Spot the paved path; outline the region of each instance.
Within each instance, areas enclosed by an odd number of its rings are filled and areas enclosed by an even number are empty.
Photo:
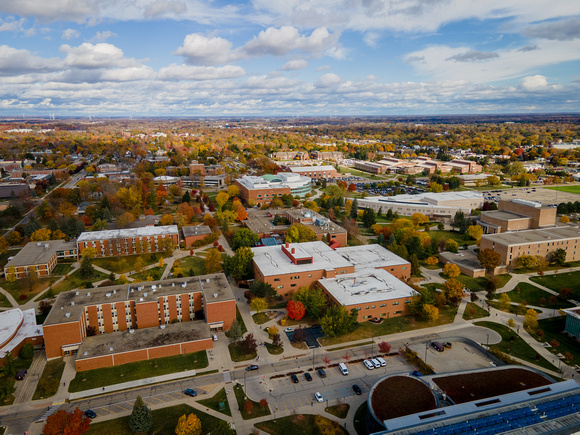
[[[36,389],[37,384],[44,368],[46,364],[46,355],[44,351],[36,350],[34,353],[32,363],[24,380],[15,383],[17,388],[14,394],[15,397],[14,404],[20,404],[30,402]]]

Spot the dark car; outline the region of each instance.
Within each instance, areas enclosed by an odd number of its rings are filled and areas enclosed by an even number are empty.
[[[197,392],[195,390],[191,389],[186,389],[184,392],[184,394],[189,395],[187,396],[195,397],[197,396]]]
[[[322,326],[319,324],[315,324],[311,326],[311,329],[322,329]]]
[[[299,381],[298,377],[294,374],[292,374],[291,377],[292,382],[295,383],[299,383]]]
[[[326,373],[325,373],[324,369],[320,368],[319,370],[318,368],[318,373],[321,378],[325,378],[326,377]]]
[[[412,376],[416,376],[418,377],[422,376],[422,373],[416,370],[411,373]]]
[[[97,414],[93,411],[89,409],[90,410],[86,410],[84,413],[85,416],[91,419],[93,419],[97,417]]]
[[[249,371],[259,370],[259,366],[254,364],[253,364],[249,366],[244,370]]]
[[[312,375],[311,377],[310,373],[306,372],[305,374],[304,372],[304,376],[307,381],[312,381]]]
[[[361,395],[362,393],[362,391],[360,387],[356,384],[355,383],[352,387],[353,389],[356,394],[357,395]]]

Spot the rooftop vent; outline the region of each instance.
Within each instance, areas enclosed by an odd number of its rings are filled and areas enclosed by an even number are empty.
[[[115,291],[114,289],[112,293],[115,294],[116,294],[117,290],[115,288]]]
[[[152,285],[151,288],[153,291],[156,289],[156,285]]]
[[[73,301],[71,301],[70,305],[73,306],[75,305],[75,302]]]
[[[139,301],[142,302],[143,300],[143,298],[140,298]]]
[[[180,286],[183,288],[187,287],[186,286],[186,283],[185,282]]]
[[[106,293],[105,295],[106,297],[110,297],[111,295],[111,293]]]
[[[218,293],[214,293],[213,296],[215,298],[219,297],[218,296]]]
[[[45,248],[49,248],[49,244],[45,244],[44,246]]]
[[[162,324],[164,325],[160,325],[160,329],[165,329],[166,325]]]
[[[68,313],[65,313],[65,317],[68,317],[66,318],[70,317],[70,313],[66,312]]]
[[[86,351],[82,354],[85,356],[89,355],[88,354],[88,352]]]
[[[78,296],[79,294],[78,290],[77,292],[76,290],[75,295]]]
[[[113,351],[113,347],[110,347],[109,350],[110,351],[112,352]]]
[[[146,292],[142,295],[145,297],[147,297],[147,292]]]
[[[42,246],[42,243],[41,242],[37,242],[37,246],[40,246],[38,247]]]
[[[92,294],[89,292],[87,292],[86,296],[90,296]]]
[[[134,329],[129,329],[129,333],[132,334],[134,333]]]
[[[206,280],[206,283],[209,283],[210,281],[210,280],[208,277]]]
[[[173,281],[171,285],[173,288],[175,285],[175,284]]]

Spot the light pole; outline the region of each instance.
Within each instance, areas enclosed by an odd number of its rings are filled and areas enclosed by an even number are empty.
[[[373,331],[371,346],[371,359],[374,358],[374,333]]]
[[[244,384],[243,388],[244,392],[244,396],[247,396],[246,379],[247,371],[245,371],[244,374]]]
[[[488,355],[489,343],[489,334],[486,334],[487,339],[486,344],[486,355]]]
[[[428,348],[429,340],[427,340],[426,343],[425,353],[425,357],[424,360],[426,364],[427,362],[427,356]]]
[[[314,358],[315,347],[313,347],[312,350],[312,368],[314,371],[315,356]]]

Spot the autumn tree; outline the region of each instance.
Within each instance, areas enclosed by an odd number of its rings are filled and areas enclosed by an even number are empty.
[[[252,333],[250,333],[242,340],[241,344],[241,348],[244,353],[248,355],[256,352],[257,350],[257,343]]]
[[[268,307],[268,304],[264,298],[253,298],[250,304],[251,309],[257,313],[261,312],[262,311]]]
[[[224,258],[223,265],[224,271],[227,275],[232,277],[237,280],[245,279],[253,275],[252,265],[253,253],[250,248],[242,247],[237,250],[233,256],[227,256]]]
[[[479,225],[472,225],[467,228],[467,234],[473,239],[477,241],[481,240],[480,239],[483,234],[483,230],[481,226]]]
[[[501,310],[506,311],[508,310],[511,304],[511,300],[508,294],[506,293],[502,293],[499,297],[499,306]]]
[[[443,269],[443,273],[449,278],[454,278],[458,277],[461,273],[461,272],[458,266],[452,263],[446,263]]]
[[[288,312],[288,316],[292,319],[295,320],[301,320],[305,314],[305,308],[303,304],[301,302],[292,300],[290,301],[289,301],[286,308]]]
[[[423,214],[421,213],[415,213],[411,215],[411,222],[412,220],[414,226],[418,226],[429,222],[429,218]]]
[[[296,223],[291,225],[288,229],[286,233],[285,241],[288,243],[299,243],[303,242],[316,241],[317,239],[316,235],[312,229],[300,223]]]
[[[136,260],[133,267],[136,272],[141,272],[145,266],[145,260],[142,258],[144,257],[139,256]]]
[[[327,301],[321,289],[310,289],[307,287],[301,287],[293,296],[293,300],[301,302],[304,306],[307,314],[313,320],[318,320],[323,314],[327,304]]]
[[[222,207],[223,209],[224,204],[228,201],[229,197],[228,193],[224,192],[226,191],[222,191],[218,193],[215,199],[216,203],[221,211]]]
[[[457,306],[459,302],[463,296],[463,290],[464,286],[461,282],[453,278],[449,278],[443,285],[443,290],[446,298],[449,303]]]
[[[232,238],[231,248],[235,251],[241,247],[254,247],[259,240],[259,236],[247,228],[243,228],[235,232]]]
[[[477,255],[478,260],[485,269],[488,275],[493,275],[495,268],[501,265],[501,255],[493,250],[494,249],[486,248],[480,250]]]
[[[387,342],[385,341],[381,341],[383,342],[378,343],[378,347],[381,352],[385,354],[386,354],[390,353],[391,349],[391,345]]]
[[[168,214],[164,214],[160,219],[159,224],[163,226],[169,225],[173,225],[174,221],[174,217],[173,216]]]
[[[175,430],[175,435],[201,435],[202,431],[201,423],[198,417],[193,413],[187,415],[183,415],[179,418],[177,426]]]
[[[205,273],[208,274],[215,273],[221,271],[222,267],[221,266],[221,254],[217,248],[210,248],[207,252],[204,265],[205,265]]]
[[[41,228],[33,232],[31,236],[31,241],[47,241],[51,239],[51,235],[52,231],[49,229],[45,228]]]
[[[42,433],[45,435],[80,435],[88,431],[90,423],[90,419],[84,416],[84,413],[78,407],[69,413],[63,410],[58,410],[56,413],[49,415],[43,428]]]
[[[430,321],[434,321],[438,320],[439,316],[439,309],[433,305],[429,304],[424,304],[423,307],[423,315],[426,320]]]
[[[451,239],[447,239],[445,242],[445,250],[450,252],[457,253],[459,248],[458,244],[455,240]]]
[[[137,396],[129,421],[129,426],[132,432],[137,433],[143,433],[149,431],[153,424],[152,414],[150,410],[144,403],[141,396]]]
[[[524,317],[524,327],[534,330],[538,327],[538,314],[535,310],[531,309],[528,309]]]

